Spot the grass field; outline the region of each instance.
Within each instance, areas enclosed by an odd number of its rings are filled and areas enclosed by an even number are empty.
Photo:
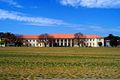
[[[73,78],[71,79],[87,78],[91,78],[110,79],[120,79],[120,48],[29,48],[21,47],[23,48],[17,47],[19,48],[11,47],[7,47],[5,48],[0,48],[0,80],[25,80],[30,79],[32,80],[41,78],[48,79],[55,78],[59,79],[63,78],[68,79]]]

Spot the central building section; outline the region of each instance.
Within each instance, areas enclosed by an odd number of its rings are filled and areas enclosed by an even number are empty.
[[[99,47],[98,43],[101,42],[103,47],[104,45],[104,38],[100,36],[94,35],[83,35],[67,34],[43,34],[39,35],[24,35],[20,37],[23,38],[23,43],[25,46],[40,47]]]

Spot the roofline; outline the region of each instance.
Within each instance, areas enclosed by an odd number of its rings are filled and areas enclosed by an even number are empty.
[[[48,34],[48,38],[51,37],[58,39],[74,39],[75,38],[74,34],[62,34],[58,33],[60,34]],[[28,39],[38,39],[44,37],[44,34],[39,34],[41,35],[22,35],[19,37],[23,38],[21,37]],[[95,38],[93,39],[98,38],[104,38],[104,37],[93,34],[82,34],[84,35],[80,38],[86,39],[87,37],[88,39],[91,38],[89,39]]]

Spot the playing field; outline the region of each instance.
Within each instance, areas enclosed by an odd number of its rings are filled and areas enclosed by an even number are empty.
[[[71,79],[88,78],[98,78],[116,79],[120,79],[120,48],[33,48],[17,47],[19,48],[11,47],[7,47],[5,48],[0,48],[0,80],[24,80],[28,79],[35,80],[43,78],[46,79],[46,78],[49,79],[53,78],[57,79],[61,78],[68,79],[73,78]]]

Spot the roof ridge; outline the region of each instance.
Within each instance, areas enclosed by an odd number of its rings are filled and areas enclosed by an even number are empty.
[[[48,36],[53,36],[55,38],[74,38],[75,37],[74,34],[63,34],[59,33],[61,34],[48,34]],[[83,38],[101,38],[103,37],[98,35],[92,34],[82,34],[84,35],[80,37]],[[22,35],[23,38],[36,38],[41,37],[42,38],[42,36],[41,36],[42,34],[39,35]]]

